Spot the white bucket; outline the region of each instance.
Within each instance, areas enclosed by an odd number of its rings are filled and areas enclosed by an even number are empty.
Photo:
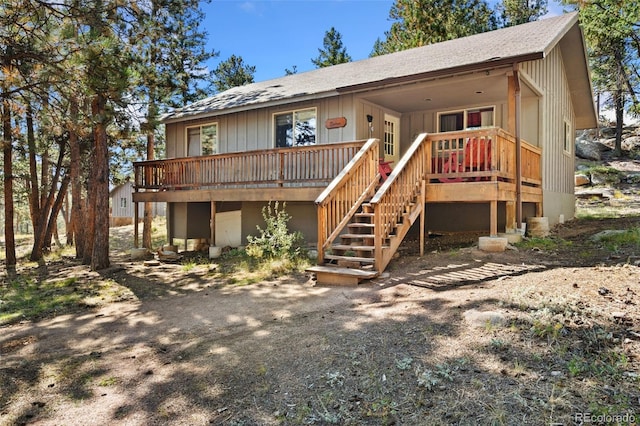
[[[212,259],[220,257],[222,252],[222,247],[214,246],[210,246],[209,249],[209,258]]]

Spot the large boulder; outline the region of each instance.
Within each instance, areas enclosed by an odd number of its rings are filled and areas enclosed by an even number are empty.
[[[577,139],[575,143],[575,152],[577,157],[584,159],[596,161],[600,161],[602,157],[601,153],[603,150],[603,145],[598,142],[586,139]]]
[[[640,136],[632,135],[628,135],[630,136],[625,137],[622,142],[621,145],[622,149],[628,151],[632,151],[639,150],[640,148]]]

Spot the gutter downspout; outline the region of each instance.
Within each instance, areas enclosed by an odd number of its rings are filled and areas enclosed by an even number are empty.
[[[516,214],[517,228],[522,230],[522,169],[521,146],[521,91],[519,73],[519,63],[515,62],[513,65],[513,71],[515,87],[515,129],[516,151]]]

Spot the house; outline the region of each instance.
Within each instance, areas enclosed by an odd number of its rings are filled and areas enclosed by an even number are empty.
[[[123,183],[114,187],[110,192],[111,205],[110,226],[113,227],[128,225],[134,223],[134,207],[133,198],[134,186],[132,182],[128,180]],[[152,213],[153,217],[165,215],[165,203],[152,203]],[[142,218],[144,214],[144,203],[138,203],[138,217]]]
[[[318,243],[320,266],[350,265],[351,272],[337,266],[329,271],[341,276],[330,278],[318,269],[325,281],[360,280],[382,272],[414,222],[420,230],[449,231],[485,230],[490,235],[519,228],[528,217],[547,216],[551,225],[574,216],[574,131],[598,126],[583,37],[576,12],[565,15],[413,49],[234,88],[166,114],[167,159],[135,163],[135,202],[149,201],[168,202],[168,238],[206,238],[218,246],[231,237],[240,245],[262,220],[261,209],[270,200],[286,201],[292,228],[302,231],[308,241]],[[388,165],[393,169],[381,185],[381,165]]]

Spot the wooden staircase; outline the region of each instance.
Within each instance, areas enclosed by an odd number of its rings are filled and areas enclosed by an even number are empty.
[[[318,265],[306,270],[315,273],[319,284],[356,285],[363,280],[374,278],[383,272],[414,222],[421,217],[421,230],[424,229],[425,154],[424,141],[427,134],[422,134],[416,140],[384,183],[380,185],[380,175],[377,170],[378,158],[378,141],[374,139],[367,142],[361,151],[334,181],[316,201],[318,208]]]

